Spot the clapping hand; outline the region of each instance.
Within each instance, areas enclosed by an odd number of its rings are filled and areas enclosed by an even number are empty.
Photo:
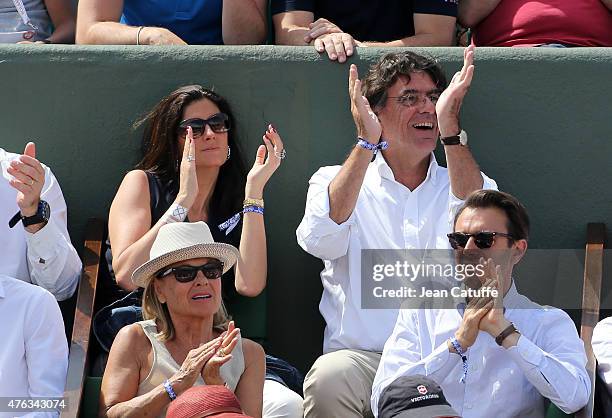
[[[357,130],[358,136],[363,138],[373,144],[378,144],[382,133],[382,126],[377,116],[372,109],[366,97],[362,95],[362,83],[358,76],[357,66],[351,63],[349,74],[349,92],[351,103],[351,111]]]
[[[202,370],[202,377],[207,385],[223,385],[226,383],[220,374],[220,367],[232,359],[232,352],[239,340],[240,329],[235,327],[234,323],[232,320],[228,326],[228,330],[221,335],[221,343],[218,347],[213,356],[207,361]]]
[[[441,136],[446,137],[456,135],[460,132],[459,115],[462,102],[468,91],[472,80],[475,68],[473,64],[475,47],[471,45],[464,50],[464,61],[462,69],[454,75],[448,86],[441,95],[436,104],[436,112]]]
[[[264,145],[260,145],[257,150],[255,161],[247,176],[247,182],[246,186],[245,197],[250,198],[259,199],[263,197],[263,191],[265,186],[273,174],[279,167],[286,154],[282,140],[280,136],[272,124],[270,124],[267,129],[262,138]]]

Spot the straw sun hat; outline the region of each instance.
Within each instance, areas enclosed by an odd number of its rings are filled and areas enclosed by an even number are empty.
[[[238,249],[230,244],[215,242],[208,226],[204,221],[190,223],[182,222],[167,224],[160,228],[150,251],[149,260],[135,270],[132,275],[132,282],[139,287],[145,287],[149,279],[153,277],[159,270],[174,263],[195,258],[214,258],[220,260],[223,264],[223,273],[227,272],[236,262],[239,255]]]

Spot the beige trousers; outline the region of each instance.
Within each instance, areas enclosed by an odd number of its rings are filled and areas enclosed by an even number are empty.
[[[317,359],[305,378],[304,387],[304,418],[353,418],[372,417],[370,402],[373,381],[382,354],[365,351],[344,349],[323,355]]]

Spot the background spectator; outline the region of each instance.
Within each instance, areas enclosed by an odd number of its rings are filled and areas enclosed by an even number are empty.
[[[224,279],[224,297],[231,302],[237,293],[250,297],[256,296],[266,287],[267,271],[267,251],[264,218],[263,188],[280,165],[285,152],[281,138],[271,124],[265,131],[251,170],[246,175],[237,137],[236,122],[228,102],[217,93],[197,85],[182,87],[169,94],[146,116],[143,140],[143,158],[137,168],[126,175],[112,203],[109,218],[109,236],[112,247],[112,265],[119,285],[129,291],[137,288],[130,279],[134,269],[148,258],[148,252],[160,228],[167,223],[187,220],[207,222],[216,241],[229,243],[241,249],[234,276],[230,271]],[[269,368],[264,388],[264,416],[289,417],[301,415],[302,398],[288,387],[301,389],[301,382],[294,385]],[[218,226],[228,219],[236,219],[235,214],[247,207],[259,206],[261,211],[244,211],[242,227],[224,231]],[[132,321],[117,321],[123,323],[135,323],[134,310],[127,306],[125,312]],[[111,323],[124,311],[113,310]],[[279,362],[268,355],[267,362]]]
[[[608,317],[600,321],[593,330],[592,343],[592,347],[598,363],[598,372],[604,387],[601,389],[602,406],[605,410],[607,418],[612,417],[612,317]]]
[[[460,0],[458,8],[458,20],[463,26],[472,28],[472,41],[477,46],[538,46],[550,44],[568,46],[612,46],[612,0],[543,0],[539,1],[525,0]]]
[[[346,61],[346,57],[352,55],[356,46],[451,46],[453,39],[457,9],[456,0],[418,0],[414,1],[392,0],[272,0],[271,5],[275,29],[276,43],[282,45],[306,45],[313,43],[318,53],[326,51],[330,60]]]
[[[62,317],[57,302],[49,292],[37,286],[0,274],[0,318],[0,334],[2,341],[0,352],[0,397],[5,397],[3,407],[6,407],[6,397],[14,398],[19,397],[25,398],[36,397],[48,398],[63,397],[68,363],[68,350]],[[26,415],[41,418],[59,417],[58,411]],[[13,418],[15,413],[0,413],[1,418]]]
[[[53,294],[59,301],[67,299],[74,293],[80,276],[82,264],[76,251],[71,243],[67,228],[67,210],[63,195],[57,180],[49,168],[40,163],[36,158],[35,145],[31,142],[26,145],[23,155],[9,153],[0,148],[0,160],[2,176],[0,180],[0,254],[0,272],[12,277],[41,286]],[[14,216],[17,223],[11,228],[8,223]],[[22,221],[20,216],[26,216]]]
[[[200,44],[209,45],[260,44],[266,40],[267,0],[214,0],[180,1],[102,0],[81,0],[79,3],[77,29],[77,44],[121,44],[166,45]]]
[[[254,342],[241,338],[239,329],[229,322],[222,304],[220,276],[233,267],[239,256],[238,249],[228,244],[215,242],[205,222],[179,222],[165,225],[159,230],[150,252],[150,258],[135,270],[131,278],[135,286],[144,287],[143,308],[145,320],[123,328],[113,344],[102,382],[100,398],[100,416],[121,417],[164,416],[169,403],[194,385],[224,385],[235,393],[246,413],[256,418],[261,418],[265,364],[263,349]]]
[[[0,43],[74,43],[75,35],[75,24],[76,18],[72,0],[0,0]]]

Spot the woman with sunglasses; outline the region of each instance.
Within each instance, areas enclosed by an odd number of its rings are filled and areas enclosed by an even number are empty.
[[[205,222],[181,223],[163,225],[159,230],[150,252],[150,258],[132,273],[133,285],[144,288],[143,307],[145,320],[122,328],[111,349],[100,392],[100,417],[132,417],[153,416],[164,417],[168,405],[181,394],[193,386],[208,385],[221,385],[234,392],[246,414],[253,417],[261,417],[265,363],[263,350],[258,344],[240,337],[239,329],[229,322],[223,309],[220,277],[233,266],[239,257],[238,249],[231,245],[215,242]]]
[[[235,121],[230,107],[226,100],[216,93],[197,85],[180,87],[160,101],[140,123],[145,123],[142,147],[143,158],[134,170],[126,175],[111,206],[109,218],[109,238],[112,245],[112,267],[118,284],[127,291],[137,288],[130,279],[134,269],[148,259],[149,252],[160,228],[167,223],[186,221],[206,221],[216,241],[229,243],[241,249],[235,271],[224,275],[224,299],[231,303],[238,294],[250,297],[257,296],[266,286],[267,261],[263,195],[264,187],[285,156],[282,140],[271,124],[262,137],[264,144],[259,146],[253,166],[246,176],[235,134]],[[265,387],[264,413],[280,417],[299,416],[302,410],[302,398],[279,382],[279,377],[270,375]],[[242,227],[236,222],[242,215]]]

